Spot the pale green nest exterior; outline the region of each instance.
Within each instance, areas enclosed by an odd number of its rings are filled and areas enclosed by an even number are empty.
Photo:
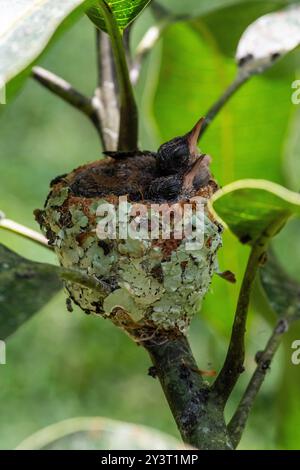
[[[121,240],[115,239],[99,240],[96,233],[96,226],[101,218],[95,214],[101,204],[108,203],[104,197],[82,198],[72,196],[68,187],[57,184],[51,191],[44,211],[40,212],[39,221],[55,250],[61,265],[67,268],[79,269],[105,282],[111,290],[105,296],[79,285],[67,282],[66,287],[72,300],[88,313],[100,314],[105,317],[113,316],[116,311],[124,313],[133,325],[165,330],[178,330],[185,332],[192,318],[199,309],[202,301],[210,286],[212,275],[217,270],[216,253],[222,243],[220,227],[205,213],[204,243],[201,249],[186,250],[185,240]]]

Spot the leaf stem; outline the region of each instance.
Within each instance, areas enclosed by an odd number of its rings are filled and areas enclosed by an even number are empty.
[[[130,78],[123,41],[118,26],[111,10],[105,0],[99,0],[99,6],[102,12],[111,41],[112,49],[115,61],[116,71],[120,93],[120,120],[119,131],[118,150],[127,151],[136,150],[138,145],[138,113]]]
[[[235,448],[238,446],[246,425],[247,421],[249,415],[255,400],[265,379],[266,375],[270,368],[270,365],[280,345],[283,334],[287,331],[291,323],[295,319],[292,316],[288,315],[279,320],[270,337],[264,350],[256,355],[257,365],[255,370],[244,394],[231,420],[228,425],[228,430]]]

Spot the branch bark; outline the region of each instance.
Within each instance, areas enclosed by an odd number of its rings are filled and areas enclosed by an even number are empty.
[[[231,444],[225,423],[222,408],[216,403],[210,388],[201,376],[187,340],[183,334],[172,337],[157,337],[143,343],[151,358],[156,372],[175,420],[184,442],[196,448],[204,450],[213,449],[229,450],[233,448]]]
[[[103,144],[103,150],[117,150],[120,119],[120,115],[118,101],[118,93],[115,68],[110,40],[108,35],[100,30],[96,29],[96,43],[97,59],[98,83],[93,100],[94,105],[97,110],[98,118],[101,123],[101,127]]]

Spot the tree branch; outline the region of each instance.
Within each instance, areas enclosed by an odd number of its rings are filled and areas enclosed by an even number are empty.
[[[149,353],[153,363],[155,371],[158,377],[181,435],[185,443],[202,450],[213,449],[231,450],[232,448],[224,420],[223,411],[213,400],[209,386],[203,379],[195,361],[186,337],[182,334],[171,337],[157,335],[151,339],[142,343]]]
[[[48,244],[48,240],[41,234],[35,231],[15,222],[11,220],[6,218],[1,212],[0,214],[0,229],[4,229],[10,232],[14,233],[23,237],[51,250],[53,249]]]
[[[287,331],[291,323],[295,319],[291,316],[287,315],[279,320],[271,336],[268,341],[264,351],[260,352],[256,355],[257,365],[256,369],[239,404],[237,409],[232,418],[228,426],[228,430],[235,448],[238,446],[247,422],[248,417],[256,398],[265,379],[267,371],[270,369],[270,365],[280,345],[283,334]]]
[[[136,150],[138,145],[138,113],[133,91],[130,79],[123,42],[120,32],[110,8],[105,0],[99,0],[99,7],[100,7],[110,36],[112,49],[114,58],[120,94],[120,120],[119,131],[118,150],[127,151]]]
[[[98,69],[98,83],[93,100],[94,105],[97,110],[98,116],[101,123],[103,146],[104,150],[117,150],[120,119],[118,100],[118,93],[116,79],[116,74],[110,40],[108,35],[100,30],[96,29],[97,71]]]
[[[32,77],[40,84],[54,94],[58,96],[70,105],[87,116],[92,122],[96,128],[99,134],[101,134],[100,125],[96,110],[91,99],[87,97],[74,88],[72,85],[60,77],[49,71],[41,67],[36,66],[32,70]]]

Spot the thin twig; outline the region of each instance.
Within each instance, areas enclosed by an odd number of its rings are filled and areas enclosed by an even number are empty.
[[[221,110],[235,94],[241,87],[244,84],[249,80],[252,74],[239,72],[237,76],[233,82],[232,82],[221,96],[206,113],[205,121],[202,127],[198,140],[202,137],[205,131]]]
[[[6,218],[2,218],[0,213],[0,229],[4,229],[10,232],[14,233],[34,242],[51,250],[52,250],[52,247],[48,245],[48,240],[41,234],[18,223]]]
[[[127,151],[136,150],[138,145],[138,113],[133,91],[130,79],[123,42],[118,26],[109,6],[108,5],[105,0],[99,0],[99,6],[102,12],[108,32],[109,32],[115,63],[116,71],[120,93],[120,120],[119,131],[118,150]]]
[[[98,69],[98,85],[95,91],[95,95],[93,99],[93,103],[97,111],[101,125],[103,145],[103,150],[117,150],[120,118],[118,100],[118,93],[116,79],[116,75],[113,57],[110,39],[106,33],[96,29],[97,71]]]
[[[69,83],[55,74],[41,67],[36,66],[32,70],[32,77],[40,84],[49,90],[49,91],[58,96],[70,105],[85,114],[92,122],[100,134],[100,126],[98,117],[94,106],[92,100],[77,90]]]
[[[231,440],[235,448],[238,446],[246,425],[249,414],[253,406],[255,400],[265,379],[267,373],[270,368],[270,365],[280,345],[283,334],[287,331],[292,321],[294,321],[294,317],[290,315],[287,315],[279,320],[271,336],[270,337],[264,350],[256,355],[257,366],[244,394],[228,426],[228,428],[231,438]]]

